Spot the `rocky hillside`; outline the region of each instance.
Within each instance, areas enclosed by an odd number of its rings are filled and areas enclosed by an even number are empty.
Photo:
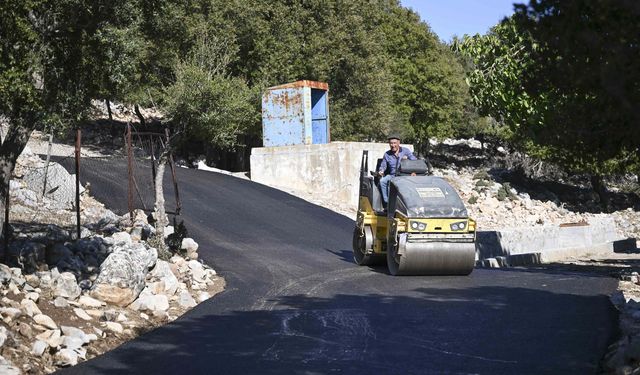
[[[81,239],[76,236],[73,188],[74,178],[55,162],[49,167],[48,194],[42,194],[43,161],[27,149],[19,159],[15,177],[11,185],[11,240],[6,262],[0,266],[0,374],[49,373],[61,367],[70,366],[100,354],[154,327],[175,319],[191,308],[222,290],[225,282],[212,269],[198,261],[198,244],[190,238],[175,237],[173,227],[165,227],[165,235],[181,245],[170,259],[158,259],[158,252],[145,241],[156,231],[144,213],[137,210],[133,221],[126,215],[121,217],[108,210],[85,191],[81,196]]]

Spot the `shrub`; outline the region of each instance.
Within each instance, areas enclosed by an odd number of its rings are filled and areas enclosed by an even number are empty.
[[[181,250],[182,244],[182,240],[188,236],[188,232],[185,225],[184,226],[184,221],[179,222],[181,223],[176,224],[176,220],[174,216],[173,222],[174,226],[174,233],[170,234],[166,239],[166,243],[169,248],[173,254],[177,254],[184,255],[182,249]]]
[[[473,177],[474,180],[490,180],[491,178],[485,169],[481,171],[477,172]]]

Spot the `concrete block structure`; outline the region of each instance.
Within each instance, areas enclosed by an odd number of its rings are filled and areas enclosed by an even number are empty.
[[[285,187],[320,192],[337,201],[357,207],[359,188],[359,169],[363,150],[369,150],[373,163],[389,149],[388,143],[332,142],[327,144],[253,148],[250,160],[251,166],[251,180],[271,186]],[[375,164],[369,166],[370,171],[375,169]],[[402,145],[413,150],[413,146]]]

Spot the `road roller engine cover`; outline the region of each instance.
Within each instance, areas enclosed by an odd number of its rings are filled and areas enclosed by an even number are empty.
[[[475,237],[476,222],[470,218],[462,201],[454,188],[441,178],[428,175],[429,167],[425,160],[402,160],[398,172],[389,185],[389,200],[387,210],[383,207],[377,174],[373,172],[368,173],[368,152],[364,150],[361,163],[359,208],[353,239],[354,260],[360,265],[377,265],[386,263],[391,275],[467,275],[472,272],[475,262]]]

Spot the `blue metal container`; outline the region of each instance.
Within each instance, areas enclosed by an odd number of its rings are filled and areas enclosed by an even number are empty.
[[[329,112],[328,99],[328,83],[303,80],[269,88],[264,93],[262,99],[262,119],[263,143],[264,147],[306,144],[321,144],[330,142]]]

